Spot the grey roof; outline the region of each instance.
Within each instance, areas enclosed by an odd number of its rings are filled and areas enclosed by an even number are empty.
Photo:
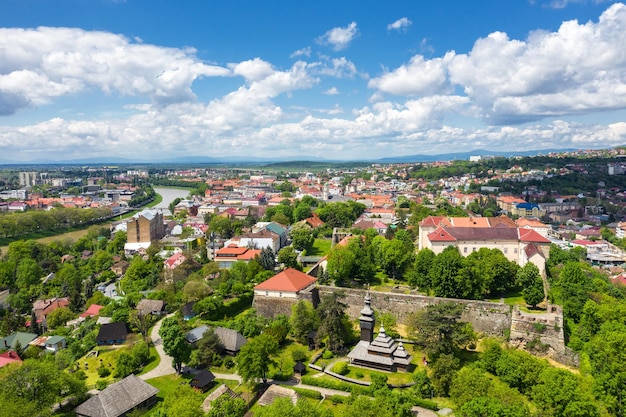
[[[190,343],[194,343],[201,339],[206,331],[208,330],[208,326],[204,325],[195,328],[189,331],[185,336],[186,340]]]
[[[220,342],[225,349],[232,352],[238,352],[247,342],[246,338],[238,332],[232,329],[221,327],[214,327],[214,331],[220,340]]]
[[[143,299],[139,301],[136,307],[138,311],[145,315],[158,313],[162,311],[164,306],[164,300],[157,300]]]
[[[368,341],[360,341],[352,350],[347,356],[351,360],[363,361],[378,364],[382,364],[390,367],[393,366],[394,361],[392,357],[374,355],[369,353],[368,349],[370,345]]]
[[[202,405],[202,408],[205,413],[211,409],[211,403],[219,398],[224,395],[230,398],[236,398],[239,396],[227,386],[224,384],[220,385],[220,386],[207,396]]]
[[[123,415],[135,407],[157,394],[158,389],[140,379],[134,375],[131,375],[106,388],[98,394],[92,397],[78,406],[75,411],[79,416],[100,417],[117,417]]]
[[[257,403],[261,406],[265,406],[270,405],[278,398],[289,398],[294,405],[297,404],[298,396],[295,390],[277,385],[270,385],[268,388],[259,399]]]
[[[273,222],[270,222],[265,228],[279,235],[286,233],[286,229],[277,223]]]

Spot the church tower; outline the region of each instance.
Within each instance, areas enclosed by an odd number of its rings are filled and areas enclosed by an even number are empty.
[[[374,340],[373,333],[374,333],[375,321],[374,312],[371,307],[371,298],[368,290],[364,300],[365,302],[364,308],[361,310],[361,314],[359,319],[360,325],[360,340],[370,343]]]

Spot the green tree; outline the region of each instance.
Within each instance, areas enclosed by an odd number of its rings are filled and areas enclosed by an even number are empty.
[[[244,400],[238,397],[234,398],[230,398],[223,395],[218,398],[211,403],[211,408],[206,415],[206,417],[244,417],[246,410],[246,404]]]
[[[469,324],[460,321],[464,308],[463,304],[452,303],[449,302],[445,303],[439,303],[430,305],[412,316],[410,326],[414,338],[419,346],[422,346],[431,359],[435,359],[442,354],[452,354],[458,351],[474,340],[474,336],[472,331],[468,331]]]
[[[266,270],[273,271],[276,266],[276,256],[273,250],[269,247],[265,247],[261,249],[259,260],[260,265]]]
[[[174,391],[167,395],[158,411],[157,416],[160,417],[203,417],[204,415],[201,406],[204,399],[202,394],[192,388],[187,384],[177,385]]]
[[[349,328],[350,324],[346,314],[347,304],[341,301],[345,293],[336,291],[323,296],[320,303],[316,309],[320,318],[320,324],[317,335],[318,340],[326,340],[326,347],[333,352],[337,352],[342,349],[348,340],[350,335]]]
[[[69,309],[70,308],[64,307],[60,307],[47,315],[46,320],[47,325],[49,329],[54,329],[58,327],[63,326],[69,321],[77,317],[78,316]]]
[[[164,352],[173,358],[173,366],[178,374],[182,368],[182,363],[188,361],[191,353],[191,349],[189,345],[186,341],[181,327],[178,321],[175,317],[164,318],[158,334],[162,337]]]
[[[291,307],[292,313],[290,317],[291,331],[295,339],[301,343],[306,344],[308,335],[311,331],[317,328],[319,320],[316,311],[311,303],[306,300],[300,300]]]
[[[522,295],[525,302],[534,308],[535,307],[544,300],[545,296],[544,291],[543,281],[541,277],[537,275],[534,280],[530,286],[525,286],[522,291]]]
[[[284,264],[288,268],[297,268],[298,266],[297,258],[298,254],[297,254],[292,246],[288,246],[279,250],[277,258],[279,263]]]
[[[573,416],[574,409],[578,413],[585,411],[582,415],[590,417],[599,416],[600,414],[589,393],[585,393],[580,387],[579,379],[569,371],[550,367],[546,367],[539,377],[538,383],[532,387],[532,397],[536,404],[549,415],[557,417],[568,417]],[[573,406],[573,402],[579,403]]]
[[[448,396],[450,388],[455,377],[456,373],[460,366],[460,361],[451,354],[440,354],[431,366],[431,377],[435,393],[439,396]]]
[[[314,239],[311,228],[308,224],[304,223],[297,223],[291,227],[289,234],[290,239],[291,238],[293,247],[297,250],[301,251],[309,248],[313,245]]]
[[[249,340],[241,349],[237,357],[237,366],[238,374],[242,377],[245,382],[251,382],[260,377],[265,385],[267,381],[267,374],[270,365],[275,364],[271,357],[278,351],[278,343],[275,338],[268,334],[262,334]]]
[[[459,283],[459,273],[464,266],[464,262],[463,258],[456,247],[452,246],[448,246],[439,254],[436,257],[432,263],[429,273],[429,279],[432,284],[435,296],[439,297],[454,298],[460,298],[460,288],[466,285],[466,283]]]
[[[333,417],[332,411],[320,405],[314,405],[307,401],[299,401],[294,405],[288,398],[280,398],[268,406],[259,408],[259,410],[255,413],[255,417]]]
[[[426,291],[432,288],[429,272],[436,257],[435,253],[430,248],[425,248],[419,251],[418,251],[415,257],[413,268],[408,278],[409,284],[420,289],[422,291]]]
[[[190,364],[197,367],[208,368],[212,366],[217,355],[223,351],[223,346],[219,338],[212,328],[208,328],[200,340],[196,342],[197,349],[192,352]]]

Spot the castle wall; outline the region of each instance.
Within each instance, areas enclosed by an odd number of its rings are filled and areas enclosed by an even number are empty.
[[[372,307],[382,313],[388,312],[394,314],[400,323],[406,322],[409,315],[432,304],[444,302],[453,302],[462,304],[466,307],[461,319],[472,323],[476,331],[485,333],[490,335],[501,336],[511,328],[511,309],[510,305],[479,301],[441,298],[410,294],[386,293],[370,291],[370,295],[372,299]],[[341,290],[347,295],[343,301],[348,305],[347,313],[352,320],[358,318],[363,307],[363,301],[366,291],[358,289],[341,288],[326,286],[318,286],[320,296],[336,291]]]

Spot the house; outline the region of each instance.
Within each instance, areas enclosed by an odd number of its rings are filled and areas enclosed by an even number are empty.
[[[136,309],[140,315],[161,315],[165,313],[164,306],[165,308],[165,304],[163,300],[157,300],[141,299],[137,305]]]
[[[291,268],[287,268],[273,277],[259,284],[254,287],[254,297],[266,297],[289,298],[296,299],[299,293],[310,289],[314,287],[317,279],[295,269]]]
[[[403,343],[397,343],[391,337],[387,335],[382,324],[381,325],[377,337],[373,338],[375,323],[375,319],[374,312],[371,307],[371,298],[368,292],[365,297],[365,304],[359,319],[360,323],[360,340],[348,355],[349,361],[353,364],[391,372],[400,371],[406,371],[410,370],[412,358],[404,348]]]
[[[68,307],[70,304],[69,298],[64,297],[62,298],[54,298],[50,299],[38,300],[33,303],[33,311],[35,314],[37,322],[43,321],[48,314],[57,309],[63,307]]]
[[[17,345],[21,346],[22,349],[27,347],[33,340],[37,338],[37,334],[33,333],[19,332],[15,332],[4,338],[0,340],[0,349],[11,349],[15,350]]]
[[[193,377],[189,384],[192,387],[202,392],[206,392],[206,391],[211,385],[215,379],[215,375],[207,369],[197,370],[197,369],[192,372],[193,373]]]
[[[236,262],[240,261],[248,263],[257,256],[260,256],[261,250],[252,249],[245,247],[239,247],[235,244],[231,244],[219,250],[215,253],[214,261],[217,262],[220,269],[228,269]]]
[[[100,311],[105,307],[97,304],[93,304],[89,306],[89,308],[79,316],[84,318],[98,316]]]
[[[38,347],[46,350],[55,353],[62,349],[66,348],[66,341],[65,337],[61,336],[39,336],[30,342],[29,345]]]
[[[130,411],[141,408],[142,409],[148,408],[156,403],[156,395],[159,390],[132,374],[118,382],[111,385],[96,395],[79,405],[75,410],[77,417],[119,417],[126,416]]]
[[[184,262],[185,262],[186,258],[183,254],[182,252],[176,252],[165,260],[164,263],[164,268],[167,270],[173,270]]]
[[[11,363],[22,363],[22,360],[16,352],[12,350],[8,350],[8,351],[0,353],[0,367],[2,367]]]
[[[208,330],[208,326],[204,325],[195,328],[186,333],[185,338],[188,343],[193,344],[195,343],[203,337],[204,333]]]
[[[306,372],[306,365],[304,365],[301,361],[297,361],[293,368],[295,376],[296,375],[301,376],[305,374]]]
[[[202,405],[202,409],[206,414],[211,408],[211,404],[219,398],[223,396],[226,398],[230,398],[232,399],[240,397],[226,385],[222,384],[211,393],[207,397],[204,401]]]
[[[116,322],[114,323],[102,324],[96,339],[97,345],[108,345],[123,344],[127,339],[130,332],[127,327],[126,323],[122,322]]]
[[[219,339],[225,353],[232,355],[236,355],[243,345],[247,344],[247,339],[237,331],[219,326],[216,326],[213,330],[216,335]],[[202,338],[209,328],[205,325],[194,328],[185,334],[185,338],[188,343],[193,344]]]
[[[120,260],[112,265],[110,269],[113,272],[118,276],[121,276],[125,274],[129,266],[129,262],[124,260]]]
[[[232,244],[234,244],[239,247],[254,248],[256,249],[271,248],[275,254],[281,249],[281,236],[268,229],[263,229],[255,232],[250,232],[235,236],[231,239],[225,242],[225,246],[227,247]]]
[[[235,330],[218,326],[214,327],[214,333],[219,337],[220,342],[224,349],[224,352],[230,355],[236,355],[239,351],[243,345],[247,344],[247,339],[240,333]]]

